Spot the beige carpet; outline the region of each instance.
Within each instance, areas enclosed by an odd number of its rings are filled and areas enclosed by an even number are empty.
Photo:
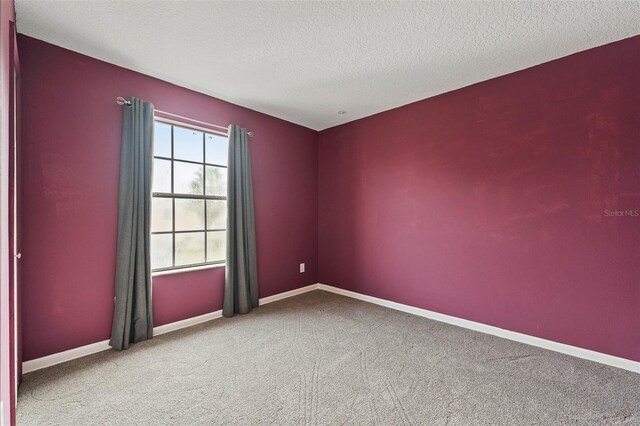
[[[26,375],[19,392],[18,425],[100,425],[297,424],[461,425],[640,424],[640,375],[459,328],[321,291],[316,291],[261,307],[248,315],[214,321],[158,337],[124,352],[104,352]]]

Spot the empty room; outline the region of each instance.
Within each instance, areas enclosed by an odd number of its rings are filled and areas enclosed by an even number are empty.
[[[0,0],[0,426],[62,425],[640,425],[640,1],[284,1]]]

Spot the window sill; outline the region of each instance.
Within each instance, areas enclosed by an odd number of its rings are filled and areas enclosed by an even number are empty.
[[[225,267],[226,263],[218,263],[216,264],[206,265],[186,268],[182,268],[169,270],[164,271],[152,272],[152,277],[168,275],[204,270],[216,268]]]

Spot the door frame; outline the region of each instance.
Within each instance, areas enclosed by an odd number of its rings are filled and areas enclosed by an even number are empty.
[[[11,263],[10,276],[13,292],[9,294],[12,299],[13,319],[14,366],[16,397],[17,399],[17,386],[22,381],[21,328],[20,264],[19,260],[21,256],[21,220],[22,214],[21,190],[20,186],[22,169],[22,163],[20,141],[21,126],[20,117],[20,66],[17,42],[17,33],[14,22],[10,22],[10,44],[11,48],[10,55],[11,59],[10,66],[10,87],[9,91],[10,101],[9,109],[10,171],[10,232],[10,259]]]
[[[3,69],[8,89],[2,98],[7,108],[7,126],[3,130],[6,134],[6,138],[8,145],[8,195],[8,234],[8,283],[8,317],[9,321],[7,329],[9,347],[6,353],[9,363],[8,369],[9,381],[8,398],[4,395],[3,400],[10,406],[3,407],[11,425],[15,424],[15,412],[17,400],[17,389],[21,376],[21,332],[20,309],[19,262],[20,236],[20,209],[21,201],[19,185],[21,172],[21,166],[19,135],[20,131],[19,112],[20,108],[19,97],[19,64],[15,23],[12,19],[9,23],[9,58],[8,69]]]

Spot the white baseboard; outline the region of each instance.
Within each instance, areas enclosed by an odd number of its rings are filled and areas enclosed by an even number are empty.
[[[23,362],[23,373],[27,373],[82,357],[110,349],[111,349],[107,340],[102,341],[46,356],[29,361]],[[154,327],[153,335],[156,336],[188,327],[222,317],[222,310],[213,312],[160,326]],[[266,297],[259,300],[259,305],[262,305],[318,289],[316,283],[308,286]]]
[[[198,316],[155,327],[154,327],[153,331],[153,335],[156,336],[181,329],[205,322],[220,318],[222,317],[222,309],[214,312],[205,314]]]
[[[631,371],[640,374],[640,362],[630,360],[594,351],[552,341],[484,324],[439,313],[358,293],[318,283],[315,288],[322,290],[349,297],[408,313],[457,326],[507,339],[561,353],[588,360]]]
[[[508,330],[423,309],[354,292],[323,284],[318,283],[260,299],[258,304],[263,305],[280,300],[315,290],[322,290],[364,301],[400,311],[480,332],[561,353],[638,373],[640,373],[640,362],[630,360],[594,351],[552,341]],[[109,349],[108,340],[99,342],[32,360],[23,363],[23,372],[26,373]],[[220,310],[214,312],[164,325],[154,328],[154,336],[159,335],[222,317]]]
[[[259,299],[259,304],[260,306],[277,301],[283,299],[291,297],[318,289],[319,284],[314,284],[285,292]]]
[[[64,351],[39,358],[23,362],[22,367],[23,374],[75,359],[110,349],[108,342],[110,341],[106,340],[102,341]]]

